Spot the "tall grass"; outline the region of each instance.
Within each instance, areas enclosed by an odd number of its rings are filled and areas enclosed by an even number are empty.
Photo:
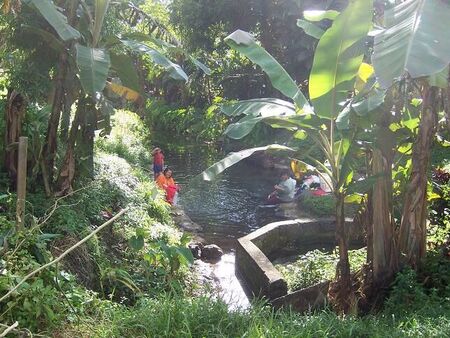
[[[223,302],[206,297],[192,298],[179,298],[168,295],[164,295],[157,299],[145,299],[131,309],[121,306],[107,306],[79,326],[67,328],[62,332],[65,337],[237,337],[376,337],[450,337],[450,305],[434,303],[423,304],[423,308],[417,311],[401,313],[394,315],[387,311],[377,316],[357,317],[340,317],[327,310],[320,312],[302,315],[288,311],[276,312],[260,303],[247,310],[230,311]]]

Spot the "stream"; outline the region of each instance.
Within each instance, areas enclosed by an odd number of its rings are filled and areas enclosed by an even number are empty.
[[[158,144],[163,150],[165,157],[165,164],[172,168],[175,181],[181,185],[178,204],[194,222],[203,227],[199,234],[205,240],[206,244],[216,244],[222,248],[224,253],[220,261],[214,264],[197,260],[195,264],[198,272],[207,280],[218,286],[219,296],[232,308],[249,306],[248,299],[234,273],[235,253],[236,240],[241,237],[266,224],[276,220],[273,209],[259,207],[271,191],[278,177],[275,171],[258,167],[247,161],[243,161],[228,169],[211,182],[203,181],[199,175],[205,169],[222,158],[224,154],[213,149],[207,145],[191,144],[187,142]]]

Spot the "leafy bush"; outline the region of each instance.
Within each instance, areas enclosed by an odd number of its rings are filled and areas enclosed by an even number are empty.
[[[0,304],[2,322],[11,322],[18,321],[21,327],[25,327],[33,331],[58,327],[63,321],[70,322],[76,319],[84,310],[88,303],[90,296],[85,290],[77,285],[72,275],[58,269],[50,268],[31,278],[22,284],[17,291],[10,296],[6,301]],[[0,294],[4,295],[16,285],[26,273],[31,272],[50,260],[53,256],[47,249],[47,242],[55,236],[44,234],[39,234],[34,228],[15,234],[12,222],[0,221],[0,233],[9,235],[3,237],[2,242],[3,254],[0,263]]]
[[[284,264],[276,264],[275,267],[280,271],[287,283],[289,290],[297,290],[328,280],[333,279],[335,274],[336,266],[339,257],[336,250],[330,253],[316,249],[308,252],[295,258],[292,263]],[[358,270],[366,260],[366,248],[355,250],[349,250],[349,259],[352,272]]]
[[[199,140],[215,140],[222,135],[227,123],[227,117],[220,112],[218,105],[222,102],[222,98],[216,97],[213,105],[205,109],[190,107],[179,107],[168,105],[160,101],[149,101],[146,109],[147,113],[145,122],[155,130],[169,131],[172,137],[176,135],[191,136]]]
[[[112,118],[113,127],[110,135],[103,137],[98,137],[95,144],[97,149],[106,153],[119,156],[127,161],[131,165],[137,165],[148,169],[151,161],[150,156],[151,150],[149,140],[150,133],[148,129],[144,124],[137,114],[129,111],[121,110],[116,112]]]
[[[313,215],[320,217],[334,215],[336,202],[333,195],[315,196],[306,191],[305,196],[301,198],[300,204],[300,208],[304,209]]]

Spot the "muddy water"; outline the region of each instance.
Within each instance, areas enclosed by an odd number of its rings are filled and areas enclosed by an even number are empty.
[[[166,164],[173,168],[175,181],[180,184],[182,188],[179,195],[178,204],[194,222],[202,226],[203,230],[200,234],[207,243],[213,243],[219,245],[224,250],[225,254],[219,262],[212,264],[199,261],[196,263],[198,271],[206,278],[219,285],[221,297],[232,307],[248,306],[248,301],[234,273],[235,246],[237,239],[276,219],[271,208],[259,208],[277,180],[277,173],[271,170],[265,170],[248,162],[242,162],[227,170],[211,182],[203,181],[199,175],[202,171],[221,158],[225,154],[212,149],[206,145],[190,144],[187,141],[167,144],[156,144],[164,150]]]

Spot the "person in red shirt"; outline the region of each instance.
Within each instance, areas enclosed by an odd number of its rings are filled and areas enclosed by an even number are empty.
[[[164,156],[161,149],[157,147],[155,148],[154,148],[152,152],[153,160],[153,165],[154,179],[156,180],[157,178],[163,170],[164,164]]]

